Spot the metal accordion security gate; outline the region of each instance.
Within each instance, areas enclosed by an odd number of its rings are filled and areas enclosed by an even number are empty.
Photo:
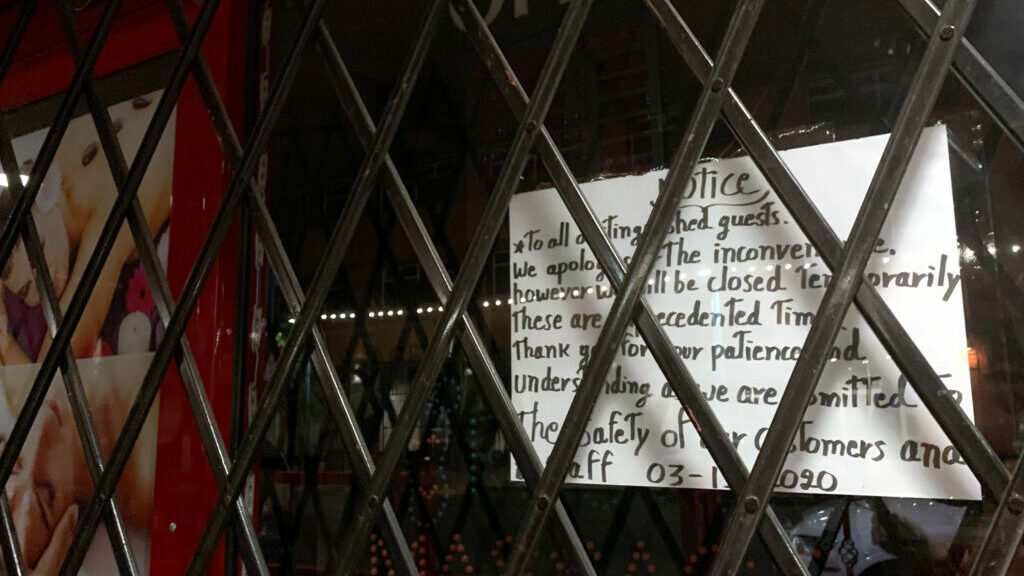
[[[121,574],[139,574],[114,491],[170,365],[177,366],[220,494],[187,572],[204,575],[225,532],[249,574],[270,574],[250,511],[240,495],[297,366],[310,361],[361,490],[352,519],[337,532],[336,574],[353,574],[370,533],[380,533],[395,574],[414,576],[421,572],[387,494],[452,345],[460,347],[477,377],[481,393],[533,495],[502,565],[505,576],[523,576],[541,537],[549,532],[571,573],[599,573],[560,496],[577,447],[626,328],[635,324],[679,401],[690,411],[701,437],[737,498],[710,573],[737,574],[754,539],[762,541],[779,573],[811,574],[769,502],[771,494],[847,310],[855,304],[982,486],[986,499],[998,506],[971,574],[1005,574],[1024,537],[1024,467],[1007,470],[875,289],[861,279],[915,147],[946,78],[953,73],[1019,149],[1024,150],[1024,104],[964,36],[977,0],[947,0],[940,9],[929,0],[896,0],[927,42],[849,238],[841,240],[827,223],[731,85],[766,0],[738,0],[713,57],[668,0],[647,0],[644,5],[702,87],[630,265],[618,256],[545,123],[594,0],[570,0],[533,92],[527,94],[474,3],[464,0],[431,0],[414,6],[425,14],[401,75],[378,120],[372,119],[335,43],[332,30],[322,21],[327,0],[301,1],[301,25],[245,142],[238,137],[200,51],[220,2],[204,0],[193,22],[179,0],[165,2],[182,47],[138,151],[129,164],[116,137],[116,128],[96,90],[94,67],[123,2],[108,0],[92,36],[83,42],[68,0],[54,0],[74,62],[75,72],[25,185],[11,144],[12,136],[0,115],[0,158],[15,204],[0,233],[0,268],[7,263],[20,237],[39,281],[41,303],[52,342],[0,456],[0,479],[9,479],[55,375],[62,375],[96,492],[81,516],[60,574],[76,574],[101,523],[107,532]],[[831,269],[833,274],[755,464],[748,470],[642,293],[689,177],[719,119],[728,126]],[[511,403],[508,388],[468,308],[530,155],[536,153],[615,292],[615,299],[549,460],[541,463]],[[437,32],[450,8],[460,15],[469,38],[518,125],[457,274],[448,268],[389,152]],[[441,306],[405,402],[380,453],[374,459],[318,321],[372,194],[379,184]],[[304,59],[324,59],[329,84],[366,153],[310,286],[301,286],[269,208],[251,182]],[[247,427],[230,451],[223,441],[185,332],[201,292],[232,225],[242,212],[249,224],[244,242],[259,241],[294,323]],[[122,224],[129,226],[165,332],[109,458],[104,459],[70,343]],[[174,299],[137,197],[140,184],[187,79],[197,84],[231,171],[231,182],[178,299]],[[56,295],[31,209],[66,128],[82,101],[88,107],[119,192],[70,304],[62,309]],[[3,551],[8,574],[28,574],[6,494],[0,501]],[[0,82],[6,77],[39,2],[23,0],[16,23],[3,40]]]

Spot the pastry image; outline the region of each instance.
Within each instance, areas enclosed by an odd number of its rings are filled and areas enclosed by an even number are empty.
[[[117,195],[117,190],[91,117],[84,116],[72,120],[32,207],[32,216],[39,231],[44,253],[62,309],[66,310],[79,284]],[[137,310],[150,295],[145,276],[133,273],[138,269],[137,256],[127,223],[121,227],[71,341],[73,353],[80,358],[117,353],[121,319]],[[41,312],[36,276],[28,260],[23,243],[20,239],[0,277],[0,365],[40,361],[50,344]],[[151,233],[155,236],[165,235],[169,215],[173,167],[174,129],[167,129],[163,135],[139,187],[137,195]],[[127,163],[131,164],[154,112],[159,94],[154,92],[110,107],[109,112]],[[12,203],[11,192],[0,188],[0,221],[5,220]],[[30,172],[34,158],[23,159],[23,172]],[[138,337],[139,325],[136,317],[131,333]],[[138,340],[129,343],[132,352],[139,352]],[[110,316],[113,307],[121,318]],[[174,127],[173,116],[168,125]]]
[[[11,477],[5,486],[25,563],[35,576],[57,574],[76,526],[79,511],[87,505],[93,493],[93,487],[67,395],[59,376],[52,385],[30,432]],[[108,458],[151,360],[152,352],[78,361],[79,368],[104,458]],[[145,539],[152,514],[157,433],[157,419],[152,416],[147,420],[116,491],[115,496],[136,550],[140,539]],[[25,364],[0,368],[0,436],[7,436],[38,370],[38,365]],[[109,547],[94,546],[87,557],[83,573],[100,574],[117,573]]]
[[[104,459],[108,458],[152,358],[159,322],[148,280],[140,263],[127,223],[120,228],[71,340]],[[26,565],[33,576],[57,575],[78,523],[79,513],[92,497],[94,488],[61,374],[57,374],[37,415],[5,489]],[[72,119],[30,210],[60,307],[65,312],[80,285],[118,192],[90,115]],[[7,438],[51,342],[42,308],[40,277],[29,260],[23,239],[19,238],[0,275],[0,445]],[[139,559],[148,558],[154,487],[157,409],[151,412],[115,494],[133,550]],[[136,194],[158,249],[160,264],[166,269],[173,164],[175,119],[172,115]],[[153,92],[108,108],[119,143],[130,167],[161,96]],[[102,530],[86,555],[81,574],[116,574],[117,565]],[[30,175],[46,131],[21,136],[13,141],[23,175]],[[14,202],[11,191],[0,186],[0,225],[8,225]],[[140,561],[141,574],[148,573],[147,564]]]

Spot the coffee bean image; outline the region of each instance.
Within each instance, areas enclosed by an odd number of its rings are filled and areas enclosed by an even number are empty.
[[[86,148],[83,153],[82,158],[82,165],[85,166],[89,164],[95,157],[98,151],[98,146],[96,142],[91,142]]]

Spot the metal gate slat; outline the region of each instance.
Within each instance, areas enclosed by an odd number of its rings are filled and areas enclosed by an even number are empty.
[[[712,576],[732,575],[738,571],[787,456],[790,442],[795,435],[837,335],[862,279],[864,271],[927,118],[942,86],[956,47],[976,3],[970,0],[950,0],[940,18],[877,167],[837,268],[822,300],[751,472],[722,540],[720,553],[712,567]]]
[[[949,0],[940,14],[931,0],[897,0],[917,27],[931,38],[848,242],[843,246],[730,86],[764,0],[741,0],[727,29],[716,64],[668,0],[647,0],[646,5],[704,88],[631,266],[624,267],[543,122],[591,8],[591,0],[577,0],[568,7],[532,99],[527,96],[475,6],[466,0],[450,0],[467,28],[470,39],[518,123],[515,138],[454,283],[388,152],[430,47],[445,1],[433,0],[398,85],[376,128],[322,18],[326,0],[312,0],[267,104],[244,146],[238,139],[200,50],[220,3],[205,0],[192,27],[179,0],[164,0],[183,49],[135,159],[128,167],[107,112],[95,90],[93,69],[121,6],[121,0],[109,0],[90,40],[84,47],[65,0],[58,0],[58,14],[77,66],[26,184],[22,187],[10,135],[0,115],[0,162],[12,183],[13,213],[0,234],[0,268],[7,262],[20,235],[38,275],[43,314],[53,341],[0,457],[0,480],[8,480],[53,378],[61,371],[96,492],[82,514],[60,574],[76,574],[103,516],[121,574],[138,573],[113,492],[172,359],[178,365],[209,464],[221,493],[187,573],[204,573],[227,522],[231,520],[249,573],[269,574],[249,512],[238,497],[295,366],[307,357],[306,341],[312,333],[312,363],[360,485],[365,489],[352,524],[344,527],[336,573],[351,575],[370,530],[378,524],[403,576],[415,576],[417,568],[395,512],[385,496],[454,338],[460,343],[533,495],[504,574],[521,576],[552,511],[557,522],[550,527],[579,572],[597,574],[559,496],[576,447],[624,329],[634,321],[677,396],[701,425],[699,431],[731,488],[741,494],[711,572],[735,575],[757,530],[784,574],[808,573],[768,501],[788,446],[847,310],[854,302],[896,363],[998,507],[973,566],[972,574],[1005,574],[1024,534],[1024,460],[1019,460],[1012,479],[989,444],[959,406],[876,290],[860,279],[917,138],[951,69],[1019,149],[1024,150],[1024,102],[962,35],[976,0]],[[673,203],[717,120],[723,118],[835,274],[750,475],[641,293]],[[467,308],[532,150],[537,150],[567,208],[618,294],[547,466],[541,463],[518,417],[485,341]],[[394,430],[375,464],[316,321],[378,177],[419,264],[445,308],[416,373],[406,407],[397,415],[390,409]],[[270,212],[249,181],[287,99],[311,40],[319,44],[334,90],[367,155],[308,294],[304,294]],[[264,246],[288,309],[298,320],[233,463],[228,455],[184,331],[236,213],[241,213]],[[166,332],[108,462],[104,463],[70,342],[117,233],[127,220]],[[195,78],[233,177],[178,303],[173,299],[136,193],[188,76]],[[60,310],[29,209],[83,95],[91,113],[119,193],[67,311]],[[6,494],[0,497],[0,544],[11,574],[27,573]],[[39,2],[26,0],[0,52],[0,84],[7,75]],[[373,349],[372,340],[360,318],[351,345]],[[400,339],[427,337],[421,323],[409,317]],[[378,243],[390,232],[377,222]],[[235,357],[236,377],[247,361]]]

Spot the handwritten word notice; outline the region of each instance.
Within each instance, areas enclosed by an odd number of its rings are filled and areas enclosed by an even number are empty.
[[[832,273],[748,157],[701,163],[693,173],[646,287],[646,300],[747,465],[753,465]],[[856,308],[850,309],[790,451],[777,490],[787,492],[979,499],[981,488]],[[510,210],[512,399],[525,429],[542,459],[549,456],[614,297],[609,283],[554,189],[515,195]],[[973,410],[945,127],[925,130],[864,276],[879,292],[969,416]],[[634,325],[622,340],[570,472],[570,483],[722,489],[728,486]],[[888,137],[880,136],[782,152],[785,161],[840,239],[847,237]],[[619,254],[628,262],[644,227],[665,171],[583,184],[583,191]],[[513,461],[512,478],[521,477]]]

